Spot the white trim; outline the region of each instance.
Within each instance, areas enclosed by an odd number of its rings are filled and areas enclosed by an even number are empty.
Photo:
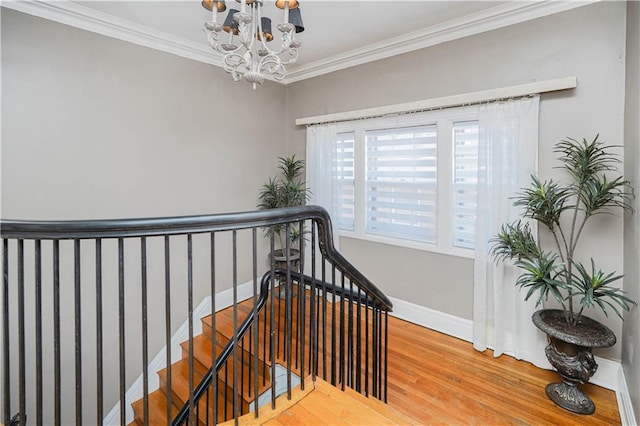
[[[389,296],[389,298],[393,304],[393,310],[390,315],[439,332],[470,342],[472,339],[472,321],[409,302]]]
[[[149,364],[148,368],[149,392],[159,389],[159,381],[158,372],[166,367],[166,344],[158,353]],[[131,404],[143,397],[143,378],[142,373],[127,391],[125,396],[126,410],[126,424],[130,424],[135,419]],[[172,336],[171,341],[171,359],[177,361],[181,359],[182,355],[181,343],[187,340],[189,335],[188,326],[188,320],[185,320]],[[207,296],[193,311],[193,335],[196,336],[202,333],[201,319],[211,314],[211,297]],[[228,289],[216,294],[216,312],[233,305],[233,289]],[[120,425],[120,403],[119,400],[104,419],[103,425]],[[237,286],[238,302],[243,301],[253,296],[253,280]]]
[[[378,117],[388,115],[419,111],[425,111],[438,108],[447,108],[502,99],[506,99],[548,92],[570,89],[577,87],[577,76],[567,77],[506,87],[473,92],[423,100],[400,104],[383,106],[351,111],[300,118],[296,119],[296,125],[307,125],[332,122],[355,120],[370,117]]]
[[[616,393],[616,397],[618,404],[621,421],[622,426],[638,426],[634,412],[631,398],[624,374],[624,369],[620,368],[618,371],[618,387]]]
[[[547,0],[534,2],[512,1],[496,7],[438,24],[427,28],[370,45],[295,68],[291,68],[282,83],[287,84],[404,53],[436,45],[445,42],[496,29],[591,4],[601,0],[571,1],[556,1]],[[205,42],[199,43],[179,37],[65,0],[53,1],[8,1],[4,0],[1,6],[92,32],[190,59],[222,67],[221,55],[211,49]]]
[[[393,304],[394,308],[390,315],[468,342],[472,342],[472,321],[452,315],[438,311],[393,297],[389,297]],[[597,385],[616,392],[620,402],[620,391],[623,397],[625,392],[628,400],[628,390],[623,379],[620,378],[620,372],[622,369],[620,362],[596,356],[596,361],[598,364],[598,369],[595,375],[590,379],[590,383]],[[632,415],[633,411],[629,401],[626,403],[630,406],[624,409]]]
[[[597,356],[595,356],[596,363],[598,364],[598,368],[594,376],[589,379],[589,383],[597,385],[616,392],[618,391],[619,381],[618,377],[621,366],[620,362]]]
[[[2,6],[14,10],[99,34],[190,59],[222,67],[221,55],[215,52],[205,44],[201,44],[123,19],[65,0],[55,1],[2,1]]]
[[[318,61],[290,70],[283,82],[287,84],[374,61],[440,44],[446,42],[512,25],[591,4],[600,0],[593,1],[543,1],[531,2],[513,1],[483,11],[447,21],[424,29],[356,49]]]

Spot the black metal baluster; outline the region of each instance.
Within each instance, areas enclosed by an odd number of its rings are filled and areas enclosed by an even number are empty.
[[[35,302],[36,325],[35,323],[36,344],[36,425],[43,425],[43,393],[42,344],[42,273],[41,250],[41,240],[35,240]]]
[[[316,245],[316,236],[314,224],[313,222],[310,223],[311,233],[311,243],[310,247],[311,251],[311,278],[312,276],[310,295],[310,318],[311,318],[309,330],[310,330],[309,361],[309,368],[312,376],[312,380],[315,381],[318,367],[317,360],[318,356],[317,327],[318,321],[316,317],[317,313],[316,304],[317,303],[316,294],[316,253],[315,249]]]
[[[224,365],[225,365],[225,377],[224,381],[225,385],[224,394],[224,421],[228,421],[228,385],[229,381],[228,376],[228,360],[227,361]]]
[[[387,402],[388,378],[388,311],[384,312],[385,319],[385,323],[384,346],[384,355],[385,359],[384,364],[384,402]]]
[[[377,389],[378,387],[378,381],[377,377],[378,367],[378,340],[377,342],[378,333],[377,329],[378,323],[378,311],[375,307],[372,312],[372,320],[373,324],[372,333],[373,340],[372,347],[373,356],[372,375],[372,393],[374,397],[378,397]]]
[[[322,281],[321,285],[322,289],[322,340],[323,354],[322,358],[323,368],[323,380],[327,381],[327,338],[326,334],[327,328],[327,303],[326,280],[326,260],[323,254],[321,258],[322,259],[321,268]]]
[[[239,366],[239,376],[240,390],[239,395],[244,396],[245,371],[245,357],[244,355],[246,352],[245,343],[246,339],[244,335],[239,343],[240,343],[239,358],[240,365]],[[242,407],[239,407],[240,414],[242,414]],[[251,334],[251,328],[248,333]],[[249,364],[250,366],[250,361]]]
[[[8,426],[11,418],[10,389],[10,359],[8,347],[10,347],[9,320],[9,271],[8,238],[3,239],[3,327],[3,347],[4,349],[2,355],[3,361],[3,423]]]
[[[298,313],[299,342],[298,341],[300,364],[301,390],[304,390],[305,364],[305,354],[306,336],[305,332],[306,326],[306,312],[305,308],[306,302],[306,294],[304,284],[304,268],[305,260],[304,255],[305,251],[304,244],[304,222],[300,221],[299,225],[300,235],[299,243],[300,257],[300,278],[298,282],[298,300],[299,304]]]
[[[149,363],[148,358],[148,302],[147,298],[148,294],[147,281],[147,252],[146,237],[141,237],[141,277],[142,325],[142,358],[143,380],[143,412],[144,424],[148,426],[149,420],[149,397],[148,374],[148,367]]]
[[[253,357],[254,372],[253,377],[253,384],[254,406],[255,418],[258,418],[259,414],[258,397],[258,372],[259,367],[258,363],[259,343],[259,319],[257,315],[257,295],[258,287],[257,252],[257,228],[252,228],[252,256],[253,278],[253,315],[254,320],[253,325],[253,347],[250,352]]]
[[[268,343],[267,336],[267,332],[269,329],[267,326],[267,318],[270,308],[266,308],[268,309],[263,309],[262,314],[263,325],[262,330],[263,343],[262,348],[262,358],[263,362],[261,363],[262,367],[262,386],[266,385],[267,363],[267,356],[267,347]],[[270,286],[273,281],[273,277],[270,275]]]
[[[187,291],[188,325],[188,346],[189,350],[188,363],[188,381],[189,393],[188,397],[189,407],[190,407],[188,421],[190,425],[194,425],[195,421],[194,416],[194,412],[196,409],[194,402],[193,389],[194,391],[194,358],[193,331],[193,253],[192,235],[188,233],[187,238]]]
[[[285,342],[287,375],[287,399],[291,400],[291,380],[292,364],[291,360],[292,354],[292,286],[290,266],[290,241],[291,233],[290,224],[286,223],[285,232],[286,237],[285,242],[287,267],[286,272],[285,297],[286,306],[285,309]]]
[[[355,365],[356,373],[356,380],[355,384],[357,392],[361,392],[361,378],[362,370],[361,366],[362,348],[361,317],[362,303],[361,304],[362,296],[362,292],[360,288],[358,288],[357,296],[356,321],[356,367]]]
[[[331,335],[331,383],[333,386],[337,386],[336,367],[336,296],[335,291],[332,291],[332,312]],[[335,287],[336,279],[336,268],[332,264],[332,280],[331,284]]]
[[[75,370],[76,414],[76,425],[82,425],[82,339],[81,326],[82,322],[81,317],[81,266],[80,243],[80,239],[74,239],[74,278],[75,286],[74,290],[75,306]]]
[[[365,329],[365,336],[364,340],[365,342],[365,373],[364,377],[365,381],[364,386],[364,394],[369,397],[369,364],[370,360],[369,347],[369,314],[370,308],[367,306],[365,309],[365,321],[364,325]]]
[[[19,382],[19,419],[20,425],[26,425],[26,382],[25,349],[25,307],[24,288],[25,284],[24,279],[24,240],[18,239],[18,286],[17,290],[18,298],[18,352],[19,356],[18,360]]]
[[[59,240],[53,240],[53,272],[54,304],[54,395],[54,422],[57,426],[61,424],[61,380],[60,327],[60,261]]]
[[[10,347],[9,330],[9,273],[8,238],[3,239],[3,327],[3,347],[4,349],[2,355],[3,361],[3,424],[8,425],[11,418],[10,389],[10,360],[8,347]]]
[[[217,422],[211,421],[210,420],[210,414],[209,399],[210,397],[209,388],[207,388],[204,395],[205,401],[205,425],[215,424]]]
[[[340,352],[339,357],[339,374],[340,378],[341,388],[343,391],[345,388],[345,348],[345,330],[346,326],[345,319],[345,302],[344,298],[345,292],[345,276],[341,272],[341,289],[342,291],[340,297],[340,314],[339,347]]]
[[[238,398],[238,338],[238,290],[237,261],[237,230],[232,230],[232,272],[233,278],[232,282],[233,288],[233,417],[237,425],[239,415],[238,406],[239,403]]]
[[[126,360],[125,356],[126,352],[125,341],[125,304],[124,253],[124,242],[123,238],[118,238],[118,284],[119,288],[118,292],[119,296],[119,357],[120,379],[120,424],[124,426],[126,423],[126,400],[125,396],[126,392]]]
[[[355,387],[353,373],[354,375],[354,369],[353,367],[354,363],[353,354],[354,350],[353,335],[354,337],[353,328],[353,286],[353,282],[349,278],[349,288],[350,290],[348,298],[348,332],[347,365],[347,376],[348,386],[353,388]]]
[[[269,329],[270,351],[271,373],[271,405],[274,410],[276,406],[276,390],[275,386],[276,368],[276,352],[278,348],[276,345],[276,337],[274,332],[276,319],[275,318],[275,305],[274,301],[275,285],[276,278],[275,277],[275,260],[273,254],[270,257],[270,290],[269,294],[270,304],[270,322]],[[273,229],[271,227],[270,242],[270,253],[273,253],[275,249],[275,239]],[[277,340],[279,345],[279,326],[278,329],[278,335]]]
[[[378,334],[379,332],[378,341],[378,383],[379,381],[378,390],[378,399],[383,399],[382,392],[382,382],[383,384],[382,371],[383,362],[382,353],[382,338],[383,334],[382,329],[383,328],[382,321],[382,310],[378,308]]]
[[[97,404],[96,411],[96,424],[101,424],[104,418],[103,411],[103,363],[102,306],[102,239],[96,239],[96,255],[95,259],[96,267],[96,366],[97,370],[96,385]]]
[[[165,234],[164,241],[165,248],[164,252],[165,256],[165,334],[166,356],[166,386],[167,390],[166,394],[167,404],[167,425],[172,424],[172,374],[171,337],[171,298],[170,255],[170,237]]]
[[[216,281],[215,250],[215,232],[210,232],[210,258],[211,278],[210,283],[211,287],[210,291],[211,295],[211,345],[212,361],[211,365],[213,369],[215,367],[217,359],[216,350],[216,298]],[[218,423],[218,375],[214,373],[211,385],[212,405],[212,420],[213,424]]]

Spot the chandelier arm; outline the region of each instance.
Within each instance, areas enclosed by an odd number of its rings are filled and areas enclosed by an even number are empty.
[[[226,72],[230,73],[235,81],[239,81],[243,77],[244,73],[239,67],[247,62],[245,56],[237,53],[229,53],[223,57],[223,68]]]
[[[284,54],[287,53],[291,56],[288,60],[283,60],[281,57],[281,60],[282,64],[286,65],[294,63],[297,61],[299,54],[298,50],[294,48],[292,48],[282,53]]]
[[[273,78],[278,81],[283,80],[286,75],[286,70],[284,66],[278,57],[273,55],[264,56],[260,61],[258,69],[262,72],[263,70],[273,75]]]

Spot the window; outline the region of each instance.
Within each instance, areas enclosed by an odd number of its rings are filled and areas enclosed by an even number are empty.
[[[422,249],[467,256],[473,256],[475,225],[478,144],[477,107],[466,107],[446,110],[340,123],[334,149],[334,177],[335,201],[338,207],[341,234],[351,237]]]
[[[355,193],[354,162],[354,149],[355,141],[353,132],[346,132],[337,134],[335,146],[334,171],[334,178],[336,181],[336,201],[338,205],[339,217],[339,227],[344,230],[353,231],[355,226]]]
[[[436,239],[435,215],[437,186],[436,175],[437,130],[435,125],[395,129],[375,130],[366,132],[366,203],[367,207],[366,230],[371,233],[413,240],[435,243]]]

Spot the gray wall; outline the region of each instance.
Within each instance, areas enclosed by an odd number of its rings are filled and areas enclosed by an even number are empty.
[[[625,289],[630,297],[640,303],[640,147],[640,12],[640,2],[632,1],[627,3],[626,86],[625,119],[625,177],[632,182],[636,190],[635,207],[635,213],[626,213],[624,225],[624,259]],[[636,424],[640,424],[640,309],[636,308],[625,315],[622,338],[622,363],[636,418]]]
[[[246,82],[235,83],[222,69],[8,10],[2,8],[2,136],[1,217],[20,219],[74,219],[166,216],[254,210],[260,186],[276,171],[276,156],[286,154],[285,116],[281,112],[286,100],[284,87],[268,82],[254,92]],[[83,352],[85,423],[92,423],[95,395],[94,313],[95,295],[91,283],[93,250],[90,244],[83,244],[83,275],[88,281],[82,289]],[[161,241],[150,241],[149,314],[149,353],[153,357],[164,343],[164,285]],[[141,372],[139,266],[126,264],[127,378],[129,385]],[[108,367],[117,368],[118,351],[117,326],[117,277],[112,266],[117,264],[115,246],[105,241],[104,277],[105,359]],[[73,268],[63,267],[61,298],[62,304],[63,390],[73,396]],[[173,330],[186,319],[184,241],[176,241],[174,247],[172,306]],[[229,247],[219,252],[218,290],[231,287]],[[195,268],[195,304],[208,294],[208,268]],[[45,348],[52,348],[51,288],[45,284]],[[116,401],[118,381],[108,378],[105,384],[105,410],[109,410]],[[252,277],[250,264],[239,262],[238,280],[241,284]],[[64,403],[63,424],[73,423],[74,409]],[[29,350],[33,349],[32,320],[27,322]],[[45,379],[45,393],[51,393],[53,379],[49,373]],[[125,246],[126,253],[140,252],[137,243]],[[50,281],[51,265],[45,262],[45,283]],[[45,406],[45,423],[51,422],[52,408]],[[70,260],[70,247],[63,244],[63,259]],[[195,260],[196,264],[207,266],[207,258]],[[33,384],[33,369],[29,366],[28,381]],[[27,291],[28,305],[34,293],[30,287]],[[196,240],[196,247],[208,242]]]
[[[551,146],[565,136],[591,138],[598,132],[608,143],[623,144],[625,3],[605,2],[303,81],[284,88],[267,82],[254,93],[247,84],[233,84],[221,69],[2,9],[2,218],[53,219],[178,215],[254,209],[256,190],[276,168],[270,159],[287,152],[304,156],[305,128],[290,127],[295,118],[397,103],[575,75],[580,83],[576,90],[542,96],[540,116],[540,169],[542,177],[556,177]],[[468,319],[472,316],[472,260],[343,238],[340,245],[346,256],[389,295]],[[585,240],[585,253],[593,252],[604,270],[623,270],[623,220],[621,215],[592,225]],[[630,57],[628,76],[626,143],[626,174],[638,183],[638,25],[629,35]],[[630,389],[639,389],[640,323],[637,309],[625,321],[623,361]],[[625,218],[625,287],[638,298],[638,251],[640,228],[637,215]],[[595,315],[621,336],[620,321]],[[611,358],[620,358],[621,344],[598,354]],[[629,23],[638,22],[638,5],[630,5]],[[254,115],[255,126],[240,125],[241,116]],[[640,395],[632,393],[637,413]],[[247,271],[241,271],[240,282],[249,277]],[[281,117],[282,105],[290,116]],[[185,317],[175,315],[176,324]]]
[[[592,138],[599,132],[603,141],[619,145],[623,143],[625,4],[621,2],[606,2],[592,5],[466,38],[292,84],[287,92],[291,122],[296,118],[394,104],[569,76],[578,76],[578,86],[575,90],[543,95],[540,108],[540,139],[539,170],[543,178],[558,177],[552,145],[565,137]],[[344,254],[387,294],[402,299],[468,319],[472,317],[472,260],[342,238],[341,245]],[[623,219],[621,214],[593,222],[586,233],[580,255],[594,254],[603,270],[623,271],[622,252]],[[292,151],[304,155],[305,128],[292,128],[289,137]],[[621,321],[592,312],[592,316],[605,322],[619,337],[621,330]],[[608,350],[600,351],[599,355],[620,359],[620,344]]]

